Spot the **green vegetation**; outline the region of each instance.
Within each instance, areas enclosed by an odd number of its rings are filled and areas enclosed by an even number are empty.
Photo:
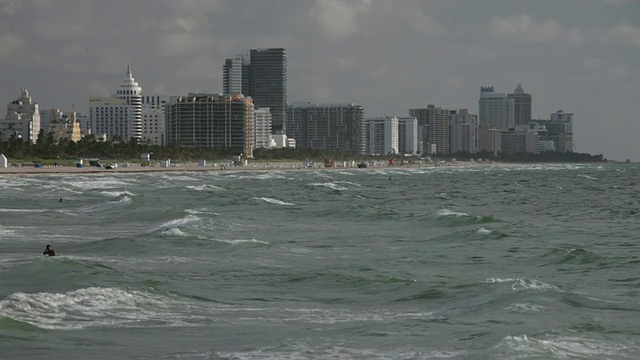
[[[220,160],[225,161],[230,159],[235,155],[241,154],[243,150],[234,148],[217,149],[186,147],[182,147],[176,144],[161,146],[142,144],[117,138],[106,142],[97,141],[93,135],[86,136],[76,143],[68,139],[62,139],[56,142],[53,134],[41,131],[36,144],[26,142],[14,135],[7,141],[0,142],[0,151],[13,161],[18,158],[20,163],[30,163],[39,162],[45,164],[58,163],[62,165],[73,165],[77,160],[90,158],[111,159],[128,162],[139,162],[141,153],[150,153],[153,160],[171,159],[175,162],[196,161],[203,159],[210,161]],[[302,148],[267,149],[260,148],[255,150],[253,155],[256,161],[279,161],[286,160],[322,162],[326,159],[331,159],[337,161],[387,160],[390,156],[373,156],[341,151],[329,151],[316,149]],[[603,156],[569,152],[565,153],[546,152],[539,154],[520,154],[508,156],[495,156],[491,153],[461,153],[449,155],[437,155],[433,160],[453,160],[466,161],[472,159],[491,160],[501,162],[599,162],[606,161]],[[403,155],[397,158],[404,159]]]

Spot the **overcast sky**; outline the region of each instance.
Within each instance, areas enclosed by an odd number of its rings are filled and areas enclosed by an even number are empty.
[[[577,152],[603,153],[608,159],[640,161],[640,112],[637,107],[640,97],[640,0],[178,0],[0,0],[0,105],[15,99],[24,85],[42,108],[76,109],[86,111],[89,95],[108,95],[123,81],[128,63],[145,93],[180,95],[190,92],[221,92],[223,59],[251,48],[285,47],[288,55],[288,101],[331,102],[353,102],[363,105],[367,116],[408,115],[408,109],[432,104],[451,109],[467,108],[477,114],[480,86],[494,86],[497,92],[512,92],[519,82],[533,97],[533,117],[544,118],[558,110],[575,113],[574,140]]]

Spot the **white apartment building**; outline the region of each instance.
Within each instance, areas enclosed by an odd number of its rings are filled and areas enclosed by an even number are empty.
[[[470,114],[467,109],[461,109],[455,114],[451,114],[451,128],[450,132],[451,138],[451,153],[453,154],[461,152],[466,153],[474,153],[478,152],[478,116]]]
[[[7,105],[7,110],[5,119],[0,119],[0,132],[2,133],[4,140],[8,140],[14,133],[25,141],[36,143],[40,129],[40,114],[39,105],[35,103],[26,88],[21,88],[20,97],[13,101]]]
[[[128,104],[126,99],[116,98],[105,98],[97,97],[89,99],[89,115],[91,131],[94,134],[105,134],[109,140],[119,136],[123,141],[128,141],[133,135],[133,124],[132,120],[133,114],[133,108]]]
[[[271,113],[269,108],[256,109],[254,115],[254,148],[270,148],[272,145],[272,140],[273,142],[271,131],[272,118]]]
[[[398,151],[403,154],[407,154],[414,155],[418,154],[419,150],[418,131],[418,119],[412,116],[410,117],[402,117],[398,118]]]
[[[165,145],[166,121],[166,106],[169,100],[169,96],[159,95],[147,95],[142,97],[142,142],[154,145]]]
[[[514,119],[514,99],[510,99],[503,93],[496,93],[493,87],[481,87],[481,93],[479,101],[479,120],[480,124],[488,124],[497,129],[506,130],[513,128],[515,124]]]
[[[399,147],[398,117],[374,117],[365,119],[365,133],[367,154],[378,155],[397,154]]]
[[[109,139],[117,136],[122,138],[123,141],[129,141],[133,138],[138,141],[142,141],[142,89],[133,77],[129,66],[128,66],[125,80],[121,84],[114,97],[108,98],[102,98],[96,97],[90,99],[89,110],[89,119],[92,133],[97,134],[106,134]]]

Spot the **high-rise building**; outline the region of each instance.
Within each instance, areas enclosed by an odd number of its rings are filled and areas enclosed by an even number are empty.
[[[532,118],[532,98],[530,94],[525,93],[520,83],[517,87],[514,92],[515,93],[508,94],[507,97],[514,100],[514,125],[528,125]]]
[[[243,64],[248,62],[248,55],[237,55],[232,58],[226,59],[223,68],[223,79],[224,83],[223,88],[223,92],[228,95],[236,93],[243,93],[242,84],[242,80]]]
[[[304,102],[288,105],[287,117],[289,122],[286,133],[288,137],[296,140],[296,146],[300,148],[308,148],[364,153],[362,129],[364,117],[364,111],[362,106],[353,103],[337,104],[321,104]]]
[[[142,139],[142,89],[133,77],[130,67],[128,65],[125,79],[117,90],[115,96],[108,98],[95,97],[90,99],[89,110],[89,118],[92,133],[100,136],[105,135],[110,139],[118,137],[123,141],[128,141],[132,140],[140,142]]]
[[[418,145],[418,120],[414,117],[399,117],[398,120],[398,149],[399,153],[403,154],[407,154],[414,155],[420,152]]]
[[[165,130],[166,127],[165,122],[166,121],[165,110],[167,104],[169,100],[169,96],[159,95],[146,95],[142,97],[142,142],[154,145],[166,145]]]
[[[428,126],[428,108],[417,108],[408,110],[411,117],[415,117],[418,121],[418,146],[421,153],[426,153],[427,136]]]
[[[540,126],[547,130],[543,140],[550,140],[554,142],[556,152],[574,152],[573,139],[573,113],[566,113],[560,110],[551,114],[550,120],[532,120],[531,126]]]
[[[451,153],[453,154],[461,152],[466,153],[476,153],[478,150],[478,116],[470,114],[467,109],[461,109],[455,114],[451,114],[451,125],[450,129],[451,133]]]
[[[287,120],[287,63],[286,50],[282,48],[269,48],[267,49],[251,49],[247,55],[239,55],[226,60],[223,69],[224,93],[229,94],[239,92],[246,96],[252,97],[256,109],[265,107],[270,109],[272,116],[272,132],[286,134]],[[237,91],[239,85],[241,90]]]
[[[269,108],[262,108],[260,109],[256,109],[254,113],[254,148],[271,148],[273,144],[273,140],[271,128],[272,120],[271,114]]]
[[[427,110],[428,125],[427,136],[427,154],[449,154],[451,150],[450,143],[450,119],[451,111],[432,105],[428,105]]]
[[[0,139],[8,140],[14,134],[26,142],[36,143],[40,129],[40,112],[39,105],[35,103],[26,88],[21,88],[20,97],[8,104],[5,119],[0,119],[0,135]]]
[[[488,124],[498,129],[502,129],[506,130],[514,127],[514,99],[509,99],[504,93],[496,93],[493,87],[481,87],[481,93],[479,101],[479,120],[480,124]]]
[[[188,147],[199,147],[217,149],[230,148],[242,153],[247,158],[253,157],[253,116],[255,109],[251,98],[238,94],[229,95],[211,94],[196,94],[192,93],[187,96],[173,97],[167,107],[167,137],[169,142]]]
[[[374,117],[365,119],[365,124],[366,154],[377,155],[397,154],[399,138],[398,130],[399,130],[397,117]]]

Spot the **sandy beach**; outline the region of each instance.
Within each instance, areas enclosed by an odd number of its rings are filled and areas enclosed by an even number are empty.
[[[50,174],[90,174],[159,172],[194,172],[217,171],[273,171],[296,170],[348,170],[387,169],[416,168],[430,168],[438,166],[456,167],[461,166],[480,165],[480,163],[470,162],[452,162],[437,164],[428,164],[394,165],[390,166],[384,161],[369,161],[367,168],[360,168],[353,162],[341,162],[334,167],[326,167],[322,164],[316,163],[312,166],[308,166],[306,162],[252,162],[244,166],[234,166],[227,163],[212,163],[202,166],[196,163],[180,163],[165,167],[156,164],[151,166],[142,166],[138,163],[119,164],[115,169],[107,169],[103,167],[87,166],[82,167],[62,166],[46,166],[42,167],[28,166],[12,166],[5,168],[0,168],[0,175],[27,175]]]

